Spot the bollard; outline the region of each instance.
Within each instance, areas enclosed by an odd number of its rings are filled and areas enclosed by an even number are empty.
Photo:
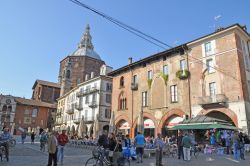
[[[161,162],[160,161],[160,149],[158,148],[156,148],[156,156],[155,154],[156,158],[156,166],[160,166]]]

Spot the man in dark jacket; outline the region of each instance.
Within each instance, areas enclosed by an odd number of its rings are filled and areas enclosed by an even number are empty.
[[[177,139],[178,153],[178,159],[180,159],[181,155],[184,160],[183,149],[182,143],[183,135],[182,131],[179,131]]]
[[[105,149],[109,148],[108,144],[108,140],[107,133],[106,131],[103,131],[103,134],[99,137],[98,142],[99,146],[103,146]]]

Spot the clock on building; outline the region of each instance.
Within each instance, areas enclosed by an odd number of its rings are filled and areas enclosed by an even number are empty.
[[[11,102],[10,98],[9,100],[8,98],[6,101],[7,104],[10,104]]]

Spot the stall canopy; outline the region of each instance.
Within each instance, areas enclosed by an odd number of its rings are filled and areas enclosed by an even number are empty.
[[[235,130],[239,129],[226,121],[219,119],[206,116],[202,115],[199,116],[195,116],[197,117],[191,119],[185,120],[178,124],[174,126],[171,130],[184,130],[201,129],[215,129],[213,128],[220,129],[224,129]]]

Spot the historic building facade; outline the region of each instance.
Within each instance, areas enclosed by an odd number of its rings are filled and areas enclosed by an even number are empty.
[[[92,135],[95,137],[99,135],[101,131],[109,129],[109,124],[111,109],[111,104],[112,82],[112,78],[105,75],[112,70],[109,66],[103,65],[101,68],[101,75],[97,77],[93,77],[88,79],[81,83],[58,99],[58,104],[56,122],[55,129],[59,130],[63,129],[67,129],[68,133],[72,135],[77,134],[78,128],[81,120],[83,119],[85,126],[84,133],[90,136]]]
[[[109,74],[113,79],[112,109],[115,113],[115,119],[116,127],[122,131],[129,133],[133,137],[137,127],[137,120],[141,111],[144,118],[145,135],[156,135],[157,132],[165,134],[169,132],[168,128],[170,128],[181,121],[185,118],[189,118],[201,114],[219,118],[229,121],[234,125],[241,128],[245,131],[249,131],[250,110],[249,105],[250,83],[250,70],[249,43],[250,37],[245,28],[240,26],[238,23],[229,27],[220,29],[213,33],[176,47],[140,60],[133,63],[131,58],[128,65],[114,71]]]
[[[88,24],[85,31],[85,32],[78,46],[78,49],[76,50],[70,55],[64,58],[60,63],[60,68],[59,73],[58,80],[61,86],[60,96],[62,96],[78,85],[91,77],[95,77],[99,76],[100,71],[100,67],[104,64],[106,64],[101,59],[99,55],[94,51],[94,47],[92,43],[92,38],[90,34],[90,28]]]
[[[59,98],[60,94],[60,84],[46,81],[42,80],[36,80],[32,88],[33,91],[32,98],[34,100],[50,103],[56,103],[58,98]]]
[[[40,128],[46,129],[52,127],[55,117],[56,109],[56,105],[34,100],[11,96],[12,95],[0,95],[0,120],[1,128],[5,126],[9,127],[11,129],[11,133],[15,135],[19,135],[22,131],[31,132],[31,131],[38,132]]]

